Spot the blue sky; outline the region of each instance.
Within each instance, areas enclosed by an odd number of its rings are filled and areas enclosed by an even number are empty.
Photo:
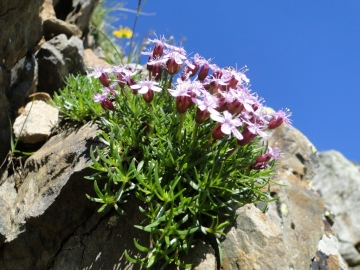
[[[313,1],[308,0],[288,1],[281,0],[271,1],[247,1],[237,0],[215,1],[193,0],[195,1],[148,0],[142,11],[148,13],[157,13],[152,16],[139,16],[136,30],[139,40],[153,30],[159,35],[174,36],[179,42],[184,36],[187,40],[182,44],[188,53],[198,53],[206,58],[215,58],[212,62],[221,67],[230,66],[241,68],[246,65],[249,69],[247,75],[251,81],[251,89],[265,99],[265,105],[276,109],[289,108],[292,113],[293,126],[301,131],[315,146],[320,151],[334,149],[339,151],[347,158],[352,161],[360,162],[360,41],[360,0],[340,1],[323,0]],[[134,14],[121,12],[112,14],[120,17],[125,14],[127,18],[119,20],[113,24],[133,27]],[[130,9],[136,9],[137,1],[132,1],[124,6]]]

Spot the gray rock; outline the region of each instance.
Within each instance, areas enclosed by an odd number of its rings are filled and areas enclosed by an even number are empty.
[[[231,270],[240,269],[244,270],[257,269],[288,269],[285,252],[285,246],[283,241],[281,229],[258,209],[253,205],[246,205],[236,211],[237,217],[235,226],[233,226],[227,234],[225,241],[220,244],[223,250],[223,259],[221,269]]]
[[[313,180],[313,188],[319,192],[323,197],[327,206],[335,214],[335,221],[333,229],[339,239],[340,253],[351,267],[352,266],[360,264],[360,255],[358,246],[360,242],[360,216],[359,212],[360,206],[360,174],[357,166],[348,160],[340,153],[336,151],[328,151],[319,154],[320,166],[317,174]]]
[[[19,113],[19,109],[25,106],[29,95],[36,92],[36,88],[38,81],[38,67],[37,62],[34,55],[27,55],[19,60],[14,66],[11,70],[10,90],[8,94],[10,104],[11,104],[12,111]]]
[[[42,92],[46,92],[51,95],[56,91],[64,86],[64,78],[71,74],[75,74],[79,73],[84,74],[86,69],[83,59],[84,51],[82,42],[79,38],[74,36],[69,39],[68,40],[65,34],[60,35],[55,37],[42,45],[36,56],[39,66],[39,78],[38,91]]]
[[[86,36],[89,28],[89,22],[92,14],[96,6],[99,2],[99,0],[83,0],[61,1],[57,1],[59,0],[53,2],[56,14],[58,18],[67,22],[71,24],[77,25]],[[71,5],[69,8],[69,3]]]
[[[16,119],[13,126],[14,132],[15,137],[22,141],[22,142],[32,144],[45,141],[50,134],[53,127],[57,124],[59,111],[57,109],[43,101],[39,100],[36,100],[27,104],[25,108],[23,113]]]
[[[300,132],[294,128],[283,125],[273,131],[269,138],[269,145],[273,147],[279,147],[283,153],[276,167],[277,174],[274,178],[274,181],[282,185],[272,185],[271,190],[272,197],[278,196],[279,200],[274,203],[270,203],[267,215],[282,229],[283,241],[285,245],[285,257],[288,264],[287,269],[308,269],[312,259],[316,256],[319,241],[322,237],[325,231],[323,220],[324,204],[323,199],[315,192],[310,189],[309,184],[315,174],[318,163],[315,152],[315,148],[307,138]]]
[[[0,202],[6,202],[11,210],[7,215],[0,214],[0,234],[7,239],[0,249],[0,269],[48,269],[57,253],[61,250],[63,242],[71,236],[92,215],[96,205],[85,197],[85,192],[94,197],[93,185],[91,181],[84,180],[83,176],[91,173],[86,167],[90,164],[89,149],[90,145],[100,145],[95,139],[97,127],[88,125],[77,130],[65,132],[52,137],[45,145],[27,160],[21,173],[23,177],[22,181],[16,190],[10,176],[0,187]],[[16,192],[15,200],[11,194]]]
[[[42,1],[31,1],[27,2],[22,0],[2,0],[0,3],[0,27],[1,31],[0,48],[0,66],[8,71],[22,58],[28,53],[33,53],[35,47],[41,39],[42,35],[41,19],[39,16],[39,11]]]
[[[47,39],[56,36],[60,34],[65,34],[68,36],[66,37],[76,36],[81,37],[82,35],[82,31],[75,25],[68,23],[56,18],[50,18],[45,20],[44,19],[43,26],[44,34]]]
[[[348,269],[347,265],[343,258],[341,256],[339,252],[338,242],[337,237],[331,234],[324,234],[322,238],[319,242],[318,249],[316,256],[313,260],[312,265],[312,269],[321,269],[320,266],[327,266],[328,268],[326,269]]]

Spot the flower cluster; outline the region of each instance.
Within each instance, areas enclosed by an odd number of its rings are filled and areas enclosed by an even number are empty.
[[[239,146],[244,146],[250,143],[258,136],[266,139],[265,129],[275,129],[283,123],[291,125],[289,110],[274,112],[269,113],[263,105],[263,100],[249,90],[250,82],[246,75],[247,67],[237,70],[230,68],[221,68],[197,54],[188,59],[184,48],[167,44],[164,36],[158,39],[148,40],[154,44],[154,49],[142,53],[149,56],[147,67],[149,74],[149,79],[134,80],[135,73],[130,66],[115,66],[109,69],[95,68],[93,72],[88,75],[99,79],[103,86],[102,94],[96,93],[94,97],[94,102],[99,102],[105,110],[115,110],[112,100],[119,92],[115,90],[115,85],[124,90],[125,85],[129,86],[134,94],[141,94],[147,103],[151,103],[154,97],[154,92],[159,92],[165,89],[175,98],[176,109],[179,114],[185,114],[191,107],[196,106],[195,122],[200,125],[209,118],[216,122],[211,136],[215,141],[227,135],[236,137]],[[161,86],[159,82],[169,75],[170,79],[170,84]],[[251,167],[255,169],[266,168],[265,164],[269,159],[259,167],[258,161]],[[176,83],[171,84],[173,76],[182,70],[181,75],[177,78]],[[279,155],[270,155],[277,160]],[[110,78],[115,78],[112,84]]]

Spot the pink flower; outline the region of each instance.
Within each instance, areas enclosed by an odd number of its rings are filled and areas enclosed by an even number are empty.
[[[99,79],[103,86],[108,87],[109,87],[110,84],[110,80],[106,72],[107,72],[111,71],[109,69],[105,69],[100,67],[94,67],[94,71],[86,76],[89,77],[99,78]]]
[[[233,119],[233,115],[227,111],[224,111],[222,116],[219,114],[211,114],[210,116],[213,120],[218,122],[221,123],[221,132],[222,132],[227,135],[233,134],[238,140],[242,140],[244,138],[243,137],[237,128],[238,127],[242,125],[241,119],[237,117]]]
[[[284,122],[286,125],[291,126],[291,121],[289,118],[291,115],[291,113],[288,108],[287,110],[286,108],[285,112],[281,110],[280,110],[277,112],[270,114],[272,115],[272,119],[269,121],[268,126],[269,129],[274,129],[278,127]]]
[[[113,110],[115,109],[113,103],[107,98],[105,94],[100,95],[99,93],[95,93],[93,99],[94,102],[99,102],[103,109],[108,110]]]
[[[140,81],[136,84],[129,87],[132,89],[140,90],[138,92],[141,94],[145,94],[150,90],[157,92],[159,92],[163,89],[159,87],[158,86],[156,86],[160,84],[154,81],[144,80]]]

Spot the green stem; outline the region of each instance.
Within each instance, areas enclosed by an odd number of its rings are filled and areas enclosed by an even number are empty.
[[[171,86],[173,78],[174,75],[172,75],[171,74],[170,79],[168,86],[168,89],[171,89]]]
[[[185,113],[181,113],[179,114],[180,118],[180,123],[177,135],[179,141],[180,141],[181,135],[181,131],[183,127],[184,119],[185,121],[186,111]]]
[[[226,160],[232,156],[237,150],[239,147],[238,143],[235,148],[226,156],[225,160]]]
[[[196,146],[197,140],[197,135],[198,129],[200,124],[196,123],[193,130],[192,139],[192,147],[194,148]]]

